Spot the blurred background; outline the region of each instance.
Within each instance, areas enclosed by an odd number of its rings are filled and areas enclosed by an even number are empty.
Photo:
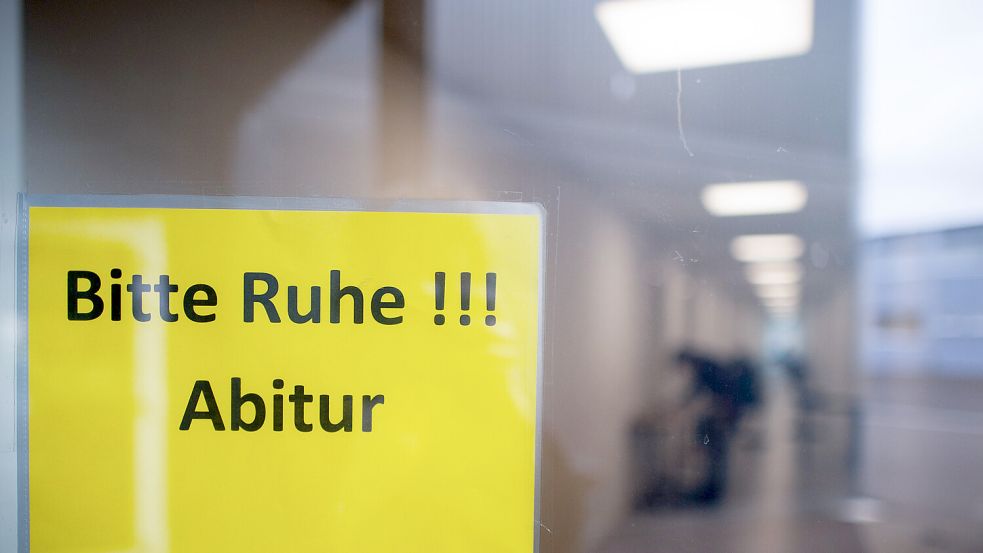
[[[158,194],[457,199],[540,202],[547,208],[548,240],[541,542],[542,553],[737,551],[983,552],[983,161],[983,4],[970,0],[310,0],[234,2],[1,1],[0,112],[2,394],[0,550],[16,550],[14,249],[17,194]]]

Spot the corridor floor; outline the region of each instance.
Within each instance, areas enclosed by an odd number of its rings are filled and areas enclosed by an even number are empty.
[[[983,553],[983,524],[942,516],[931,518],[862,495],[857,475],[862,473],[852,446],[851,418],[846,409],[831,409],[801,418],[787,389],[779,381],[770,385],[768,406],[735,438],[730,465],[730,488],[724,501],[713,507],[664,508],[635,513],[595,551],[599,553],[689,553],[728,552],[787,553],[791,552],[884,553],[930,552]],[[983,442],[976,440],[977,455],[983,455]],[[983,478],[977,471],[973,478]]]

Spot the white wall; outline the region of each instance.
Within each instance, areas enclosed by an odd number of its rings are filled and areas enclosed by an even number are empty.
[[[694,347],[703,352],[721,358],[726,358],[742,355],[756,356],[761,353],[763,316],[761,309],[753,299],[742,300],[734,297],[732,289],[698,274],[690,273],[686,278],[689,309],[685,310],[682,315],[690,321],[686,324],[687,332],[677,345]]]
[[[555,340],[556,350],[551,369],[552,382],[546,404],[552,423],[546,428],[553,433],[568,464],[587,482],[580,500],[583,507],[582,526],[563,530],[579,534],[580,547],[590,548],[606,537],[628,511],[634,490],[630,481],[629,434],[631,425],[640,415],[649,399],[645,395],[646,372],[652,369],[644,363],[645,345],[658,338],[656,329],[645,323],[649,307],[648,290],[643,280],[641,251],[635,229],[617,214],[591,204],[590,199],[567,193],[559,213],[558,262],[556,269],[562,275],[552,293],[556,312]]]
[[[858,362],[856,330],[856,294],[853,283],[856,278],[847,270],[843,270],[842,286],[832,290],[824,297],[807,301],[803,323],[804,346],[810,372],[810,385],[822,393],[833,394],[841,398],[855,396],[858,391]]]

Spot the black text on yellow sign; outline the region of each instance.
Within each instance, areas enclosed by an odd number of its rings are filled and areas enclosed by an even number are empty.
[[[181,317],[175,297],[180,298],[184,317],[193,322],[206,323],[217,319],[213,309],[218,305],[218,295],[214,287],[205,283],[194,283],[183,289],[166,274],[159,275],[154,283],[146,282],[143,274],[133,274],[125,285],[118,281],[124,276],[122,269],[114,268],[109,271],[111,282],[108,301],[101,292],[104,279],[96,272],[88,270],[69,270],[67,276],[67,319],[74,321],[89,321],[102,317],[109,303],[111,321],[122,321],[125,302],[129,306],[128,315],[137,322],[149,322],[156,317],[163,322],[177,322]],[[259,306],[269,322],[282,323],[277,301],[283,302],[279,280],[272,274],[264,272],[246,272],[242,280],[243,322],[254,323]],[[331,270],[329,281],[329,320],[333,325],[341,322],[341,300],[348,297],[352,303],[351,323],[362,324],[365,320],[366,294],[356,285],[343,285],[340,270]],[[309,288],[307,312],[302,312],[300,287],[291,285],[287,287],[285,310],[289,321],[296,324],[321,323],[322,305],[322,286],[314,285]],[[392,325],[403,323],[403,316],[393,313],[406,307],[402,290],[393,286],[383,286],[373,292],[369,303],[372,319],[379,324]],[[470,325],[471,273],[461,272],[461,325]],[[487,273],[485,291],[488,314],[484,319],[486,325],[493,326],[496,320],[494,314],[497,273]],[[444,309],[445,272],[434,272],[434,285],[437,311]],[[443,325],[445,320],[442,312],[434,316],[434,324]],[[261,283],[262,290],[258,291],[257,283]]]
[[[533,551],[538,421],[541,214],[533,208],[483,213],[292,211],[228,209],[33,207],[29,211],[28,316],[29,543],[32,551],[311,551],[334,550],[413,551]]]
[[[124,304],[128,304],[127,316],[144,323],[157,319],[170,324],[181,319],[173,296],[181,297],[184,318],[195,323],[208,323],[216,320],[214,309],[218,304],[218,294],[212,285],[194,282],[184,290],[166,274],[158,275],[154,284],[145,281],[144,275],[134,273],[125,285],[118,281],[123,277],[122,269],[114,268],[109,271],[111,283],[108,299],[102,294],[103,280],[96,271],[71,269],[67,273],[67,319],[73,321],[93,321],[104,315],[108,303],[110,320],[123,321]],[[270,323],[283,322],[276,302],[280,289],[279,280],[270,272],[248,272],[243,274],[242,287],[243,323],[256,322],[257,312]],[[230,430],[254,432],[264,427],[268,403],[257,393],[241,393],[241,378],[233,377],[230,382]],[[191,392],[187,406],[179,426],[180,430],[189,430],[194,419],[210,420],[214,431],[225,431],[226,427],[210,380],[197,380]],[[350,299],[352,324],[364,324],[365,293],[356,285],[342,285],[340,270],[331,270],[329,274],[328,319],[331,324],[341,324],[342,299]],[[370,307],[371,317],[377,324],[394,325],[403,323],[403,316],[396,313],[405,307],[404,292],[393,286],[382,286],[371,294]],[[287,320],[294,324],[321,324],[321,285],[310,286],[306,313],[299,305],[300,287],[289,284],[286,295]],[[318,399],[320,428],[327,432],[352,431],[352,395],[342,395],[342,413],[339,421],[331,421],[330,396],[322,394]],[[300,432],[312,432],[315,426],[307,421],[306,407],[316,399],[307,393],[303,384],[297,384],[286,398],[293,407],[293,426]],[[373,408],[386,402],[383,394],[361,396],[361,431],[371,433]],[[494,315],[497,274],[486,273],[486,305],[489,313],[484,319],[486,325],[493,326],[496,320]],[[470,325],[470,272],[461,272],[461,325]],[[272,393],[272,430],[283,431],[284,393]],[[445,272],[434,272],[434,286],[437,309],[443,309]],[[244,405],[252,407],[252,420],[245,420],[241,412]],[[277,378],[272,381],[273,390],[284,390],[284,380]],[[434,315],[434,324],[444,324],[444,314]]]

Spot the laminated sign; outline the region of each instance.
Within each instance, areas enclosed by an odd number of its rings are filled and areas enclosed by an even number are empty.
[[[501,203],[405,203],[390,211],[374,211],[354,203],[168,198],[30,198],[23,211],[21,315],[26,317],[21,372],[21,549],[35,553],[208,552],[532,552],[536,548],[539,443],[542,258],[542,213],[536,205]]]

